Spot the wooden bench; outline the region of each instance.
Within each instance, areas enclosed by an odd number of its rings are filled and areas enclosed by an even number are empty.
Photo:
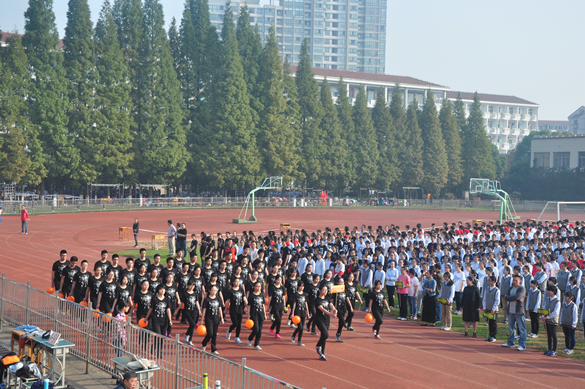
[[[167,247],[168,239],[166,235],[162,234],[153,234],[152,233],[151,238],[152,249],[165,248]]]
[[[291,227],[290,223],[280,223],[280,230],[281,232],[285,232],[291,228]]]

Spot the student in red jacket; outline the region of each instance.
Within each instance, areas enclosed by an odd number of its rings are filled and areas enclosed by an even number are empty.
[[[21,234],[28,234],[28,225],[29,215],[24,205],[22,205],[21,214],[21,219],[22,229]]]

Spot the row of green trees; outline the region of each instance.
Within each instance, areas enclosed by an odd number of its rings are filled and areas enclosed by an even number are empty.
[[[274,28],[270,29],[264,45],[257,29],[250,27],[248,7],[242,7],[236,27],[231,9],[227,5],[220,36],[211,23],[207,0],[186,0],[180,24],[173,20],[167,33],[164,28],[163,10],[159,0],[117,0],[112,4],[104,1],[96,26],[92,25],[87,0],[69,0],[63,51],[56,49],[59,42],[51,0],[29,0],[23,39],[14,34],[0,54],[0,116],[3,135],[0,156],[0,181],[24,183],[81,186],[88,182],[182,183],[228,189],[254,186],[265,176],[280,175],[301,187],[325,188],[337,191],[360,188],[396,189],[402,186],[420,186],[433,196],[464,189],[470,177],[498,178],[504,174],[505,163],[487,137],[477,95],[467,118],[461,98],[453,104],[446,100],[438,113],[433,93],[429,90],[422,108],[414,100],[406,109],[397,84],[388,105],[382,88],[378,92],[373,110],[368,109],[365,89],[361,88],[352,107],[344,80],[339,80],[335,103],[327,80],[319,87],[312,70],[307,41],[303,42],[299,63],[294,78],[287,60],[282,64]]]

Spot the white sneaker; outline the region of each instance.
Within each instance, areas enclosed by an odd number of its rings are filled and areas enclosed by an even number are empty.
[[[444,327],[444,329],[443,327],[444,331],[450,331],[451,329],[451,327]]]
[[[206,346],[202,346],[201,349],[204,353],[206,350]]]
[[[397,320],[402,320],[402,317],[398,317]]]
[[[226,339],[229,340],[230,340],[231,336],[231,331],[230,333],[229,328],[226,333]]]
[[[255,345],[254,350],[260,351],[263,349],[259,346],[260,345],[256,346]]]
[[[189,343],[189,336],[187,335],[184,336],[184,341],[185,343]]]
[[[190,341],[186,343],[190,346],[193,347],[194,347],[194,344]]]
[[[531,333],[527,336],[531,338],[533,338],[531,337],[535,334]]]
[[[238,344],[242,344],[242,340],[241,342],[240,338],[235,338],[235,343]]]
[[[219,352],[217,351],[213,351],[214,356],[215,355],[219,355]]]
[[[511,344],[505,343],[500,346],[504,347],[512,347],[515,345]]]
[[[445,330],[445,328],[447,327],[443,326],[439,329],[441,330]]]
[[[252,341],[248,340],[247,342],[247,346],[250,347],[252,347]]]
[[[524,351],[527,349],[525,347],[519,346],[517,349],[517,351]]]
[[[566,354],[569,355],[573,354],[575,352],[573,350],[569,349],[568,349]]]
[[[569,349],[564,349],[563,353],[564,352],[566,355],[568,351],[568,350]]]

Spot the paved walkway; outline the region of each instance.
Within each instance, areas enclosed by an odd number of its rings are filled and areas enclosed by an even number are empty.
[[[67,371],[66,380],[70,388],[81,389],[113,389],[116,385],[115,381],[110,375],[91,365],[89,367],[89,373],[85,375],[85,361],[79,359],[69,354],[67,357]],[[12,328],[3,324],[2,331],[0,331],[0,348],[3,356],[5,349],[10,352],[11,334]]]

